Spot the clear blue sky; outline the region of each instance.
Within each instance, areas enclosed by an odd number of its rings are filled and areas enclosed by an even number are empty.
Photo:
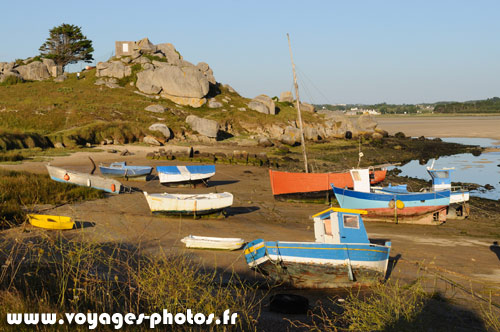
[[[286,36],[287,31],[291,36],[294,59],[298,68],[300,93],[303,100],[316,103],[413,103],[452,100],[460,101],[500,96],[500,1],[438,1],[168,1],[147,2],[133,1],[59,1],[27,1],[20,2],[9,1],[2,4],[2,18],[0,22],[0,61],[9,61],[38,54],[38,49],[48,36],[49,29],[62,23],[74,24],[82,27],[84,34],[93,41],[96,61],[104,61],[113,53],[115,40],[138,40],[146,36],[154,43],[171,42],[189,62],[205,61],[211,66],[218,81],[229,84],[247,98],[263,93],[274,96],[291,89],[293,80]]]

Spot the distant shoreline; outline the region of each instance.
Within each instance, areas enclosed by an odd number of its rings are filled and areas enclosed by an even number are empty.
[[[378,123],[378,127],[387,131],[392,135],[400,131],[409,136],[444,137],[466,137],[500,139],[500,115],[476,115],[472,116],[456,115],[438,115],[423,115],[417,116],[405,115],[389,116],[376,116],[375,118]]]

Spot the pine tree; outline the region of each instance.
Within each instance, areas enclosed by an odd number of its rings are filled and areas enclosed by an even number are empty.
[[[49,31],[50,35],[45,42],[39,49],[42,57],[52,59],[58,65],[63,66],[63,70],[66,65],[83,61],[88,63],[92,62],[93,58],[92,53],[94,50],[92,46],[92,41],[82,34],[81,28],[75,25],[67,24],[63,23],[62,25],[54,27]]]

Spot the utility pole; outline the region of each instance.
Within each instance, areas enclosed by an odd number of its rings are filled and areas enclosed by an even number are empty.
[[[298,86],[295,69],[295,65],[294,65],[292,52],[290,38],[288,33],[287,32],[287,36],[290,54],[292,66],[293,73],[294,83],[296,98],[296,105],[298,114],[298,118],[300,130],[301,142],[302,148],[305,167],[305,173],[309,173],[307,156],[306,153],[306,149],[304,135],[303,126],[300,107],[300,102],[299,95]]]

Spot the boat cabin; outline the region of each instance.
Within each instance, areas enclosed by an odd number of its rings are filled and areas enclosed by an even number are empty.
[[[360,210],[337,208],[332,207],[316,214],[312,216],[314,222],[315,240],[319,243],[339,244],[358,243],[370,243],[361,215],[362,214],[368,214],[365,210]]]
[[[450,172],[454,170],[454,168],[433,169],[433,168],[428,167],[427,170],[432,179],[432,189],[435,191],[451,189],[451,181]]]
[[[370,192],[371,188],[370,179],[370,172],[368,168],[364,168],[366,169],[354,169],[350,170],[350,172],[354,185],[353,187],[354,191],[363,192]]]

